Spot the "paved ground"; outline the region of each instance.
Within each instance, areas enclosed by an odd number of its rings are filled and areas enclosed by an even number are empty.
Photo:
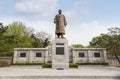
[[[92,80],[96,80],[93,78],[101,78],[102,80],[120,80],[120,66],[118,69],[118,67],[102,66],[81,66],[77,69],[67,69],[63,70],[49,69],[43,69],[39,66],[20,66],[22,67],[18,66],[10,66],[12,67],[8,67],[0,68],[0,80],[19,80],[20,78],[26,80],[30,79],[39,80],[58,80],[60,77],[60,80],[87,80],[91,79]],[[118,77],[116,78],[118,79],[111,79],[111,75],[114,78]],[[96,79],[99,80],[101,79]],[[108,76],[108,79],[107,78]]]
[[[120,80],[120,79],[34,79],[35,80]],[[23,80],[21,79],[0,79],[1,80]],[[27,79],[22,79],[25,80],[29,80]],[[33,79],[29,79],[32,80],[33,80]]]

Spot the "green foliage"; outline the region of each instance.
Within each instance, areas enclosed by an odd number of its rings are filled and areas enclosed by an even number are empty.
[[[4,35],[2,33],[6,32],[6,29],[9,27],[4,27],[2,23],[0,23],[0,35]]]
[[[32,29],[26,27],[25,24],[24,24],[21,22],[13,22],[13,23],[9,25],[7,31],[3,34],[6,36],[13,36],[13,38],[9,41],[11,41],[10,45],[14,45],[11,47],[31,47],[33,42],[34,42],[34,39],[30,37],[32,33]]]
[[[14,63],[11,65],[42,65],[44,63]]]
[[[6,27],[1,24],[3,23],[0,23],[0,56],[12,56],[13,50],[13,48],[26,48],[30,47],[28,48],[33,47],[38,48],[42,47],[42,48],[46,47],[51,43],[50,38],[51,40],[51,36],[47,33],[43,32],[42,31],[35,34],[34,35],[34,30],[31,28],[26,27],[24,23],[20,22],[12,22],[14,23],[10,24],[7,26]]]
[[[53,63],[50,61],[46,62],[49,63]]]
[[[13,52],[2,52],[4,53],[0,53],[0,57],[11,56],[13,56]]]
[[[120,56],[120,28],[110,28],[109,30],[108,28],[108,33],[106,34],[101,34],[100,36],[94,37],[90,43],[90,47],[95,47],[106,48],[107,49],[107,53],[110,54],[114,55],[117,51],[117,55],[118,53]]]
[[[35,39],[35,42],[33,43],[33,47],[38,48],[44,48],[51,44],[51,35],[50,35],[47,33],[42,31],[35,34],[31,34],[33,35],[31,37]]]
[[[78,64],[69,63],[69,67],[72,68],[78,68]]]
[[[97,63],[77,63],[75,64],[82,65],[108,65],[108,63],[99,63],[95,62]]]
[[[43,63],[42,66],[42,68],[52,68],[52,64],[50,63]]]
[[[72,47],[75,48],[84,48],[84,46],[80,44],[73,44]]]
[[[6,67],[11,65],[6,61],[0,61],[0,67]]]
[[[3,26],[3,24],[1,28],[0,26],[0,56],[10,56],[11,54],[12,52],[13,54],[13,48],[18,47],[32,47],[32,43],[34,42],[34,39],[30,37],[31,35],[30,29],[26,28],[26,27],[23,23],[19,22],[13,22],[13,23],[9,25],[6,27]]]
[[[106,45],[110,42],[108,40],[109,38],[103,35],[99,35],[101,36],[94,37],[90,43],[90,46],[93,47],[103,48],[107,46]]]
[[[43,68],[51,68],[52,66],[52,64],[50,63],[14,63],[11,65],[42,65]]]
[[[70,59],[69,63],[73,63],[72,59],[71,61]]]

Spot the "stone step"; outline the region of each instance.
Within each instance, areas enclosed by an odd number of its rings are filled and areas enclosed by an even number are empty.
[[[0,79],[111,79],[116,80],[116,79],[120,80],[120,76],[29,76],[25,75],[27,76],[23,75],[25,76],[0,76]]]
[[[77,69],[63,69],[65,70],[57,69],[43,69],[39,66],[9,66],[11,67],[6,67],[0,68],[0,80],[26,80],[24,79],[29,80],[97,80],[95,79],[100,80],[100,79],[103,80],[120,80],[120,69],[119,67],[103,66],[81,66]]]
[[[33,79],[36,80],[120,80],[120,79]],[[0,79],[1,80],[34,80],[32,79]]]

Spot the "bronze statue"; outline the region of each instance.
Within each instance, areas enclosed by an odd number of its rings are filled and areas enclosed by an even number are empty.
[[[60,35],[62,39],[63,37],[64,39],[63,35],[65,35],[65,28],[67,24],[67,22],[65,16],[62,14],[62,10],[60,8],[58,11],[59,14],[56,15],[54,19],[54,23],[56,23],[56,29],[55,33],[59,39]]]

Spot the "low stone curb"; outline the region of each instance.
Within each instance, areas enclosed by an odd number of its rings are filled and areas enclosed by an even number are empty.
[[[120,79],[120,76],[0,76],[0,79]]]

